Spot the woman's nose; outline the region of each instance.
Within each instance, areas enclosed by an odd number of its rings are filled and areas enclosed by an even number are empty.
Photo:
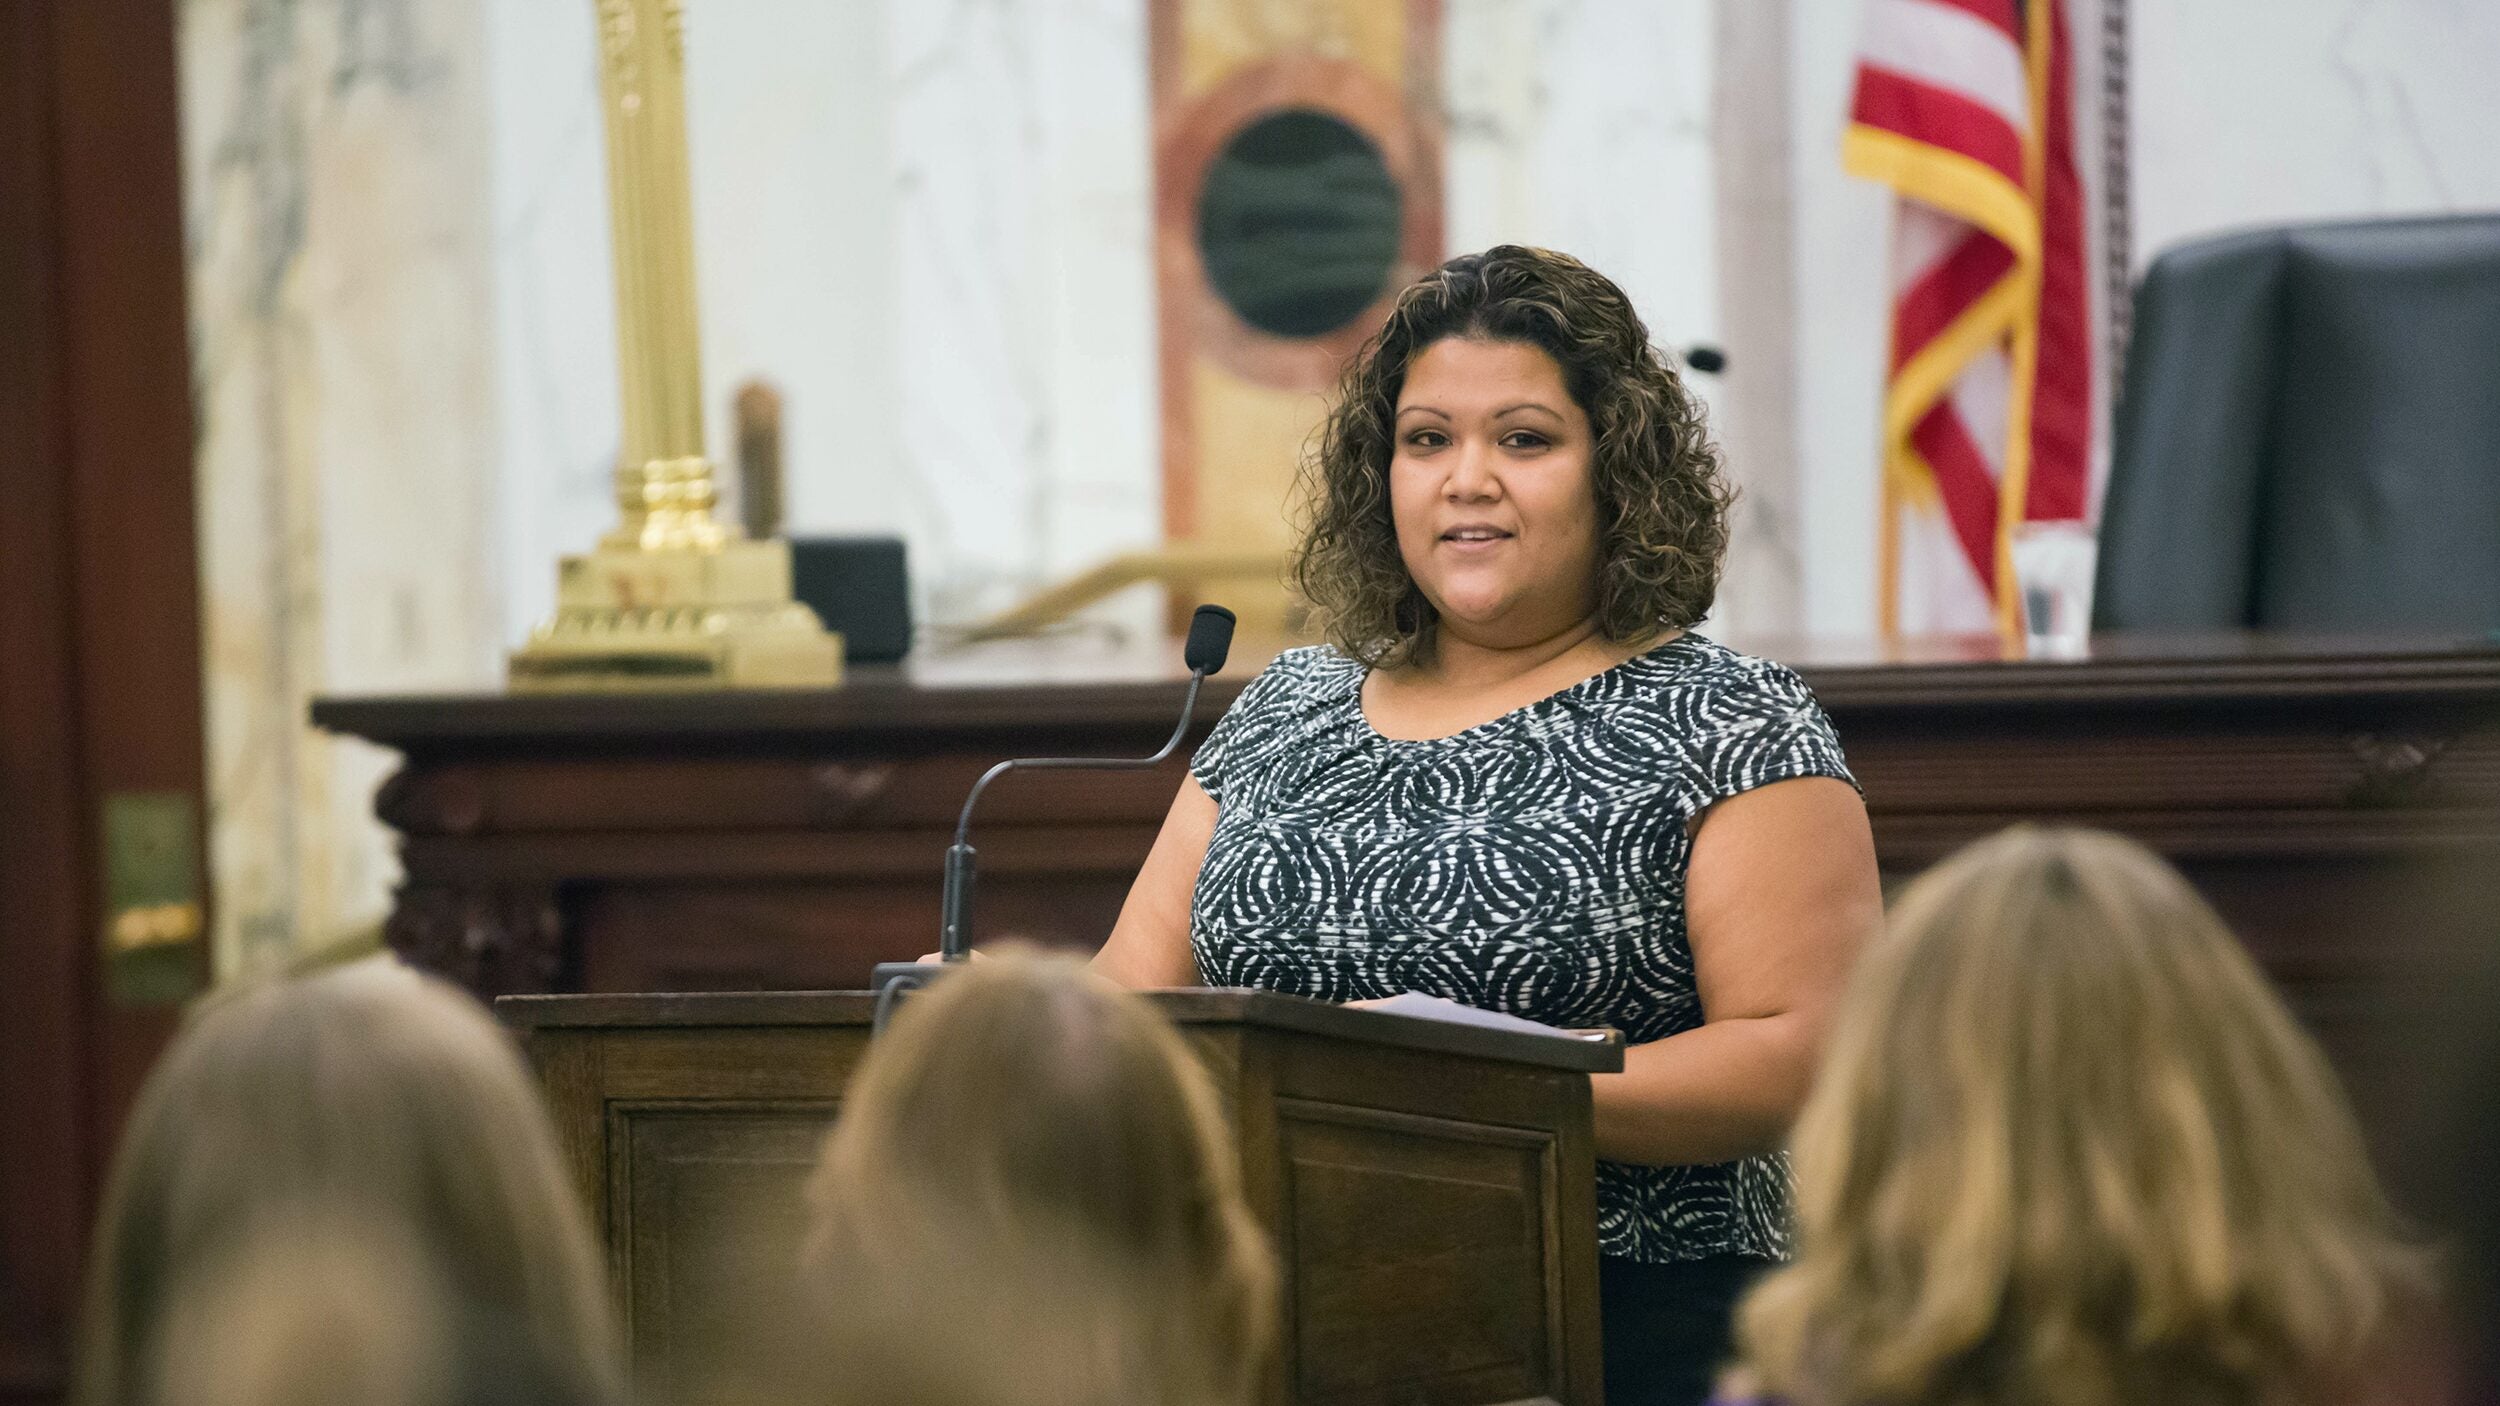
[[[1461,441],[1457,447],[1445,488],[1446,494],[1454,501],[1479,501],[1498,496],[1500,489],[1491,447],[1470,441]]]

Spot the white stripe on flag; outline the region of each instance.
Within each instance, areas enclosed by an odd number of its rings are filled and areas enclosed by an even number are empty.
[[[1993,109],[2019,133],[2029,130],[2028,80],[2022,51],[2009,35],[1965,9],[1931,0],[1876,0],[1866,27],[1860,61],[1960,95]]]
[[[1991,632],[1995,627],[1994,608],[1934,497],[1907,496],[1898,506],[1898,575],[1896,602],[1898,624],[1905,634]]]
[[[1898,293],[1916,284],[1930,269],[1957,249],[1973,227],[1926,204],[1902,199],[1898,204],[1897,232],[1892,253],[1894,290]]]
[[[1954,383],[1949,399],[1988,466],[1991,479],[2002,483],[2009,427],[2011,368],[2007,351],[2000,345],[1990,347],[1968,362]]]

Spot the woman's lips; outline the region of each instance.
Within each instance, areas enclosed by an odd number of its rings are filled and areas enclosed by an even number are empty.
[[[1456,529],[1443,535],[1438,539],[1441,546],[1463,554],[1480,554],[1495,550],[1513,540],[1513,534],[1493,529]]]

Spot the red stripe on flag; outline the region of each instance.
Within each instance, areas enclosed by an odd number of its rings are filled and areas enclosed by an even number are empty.
[[[2090,478],[2092,344],[2085,267],[2084,199],[2075,164],[2070,56],[2062,4],[2048,16],[2051,34],[2043,176],[2043,260],[2037,358],[2031,424],[2032,458],[2024,514],[2029,520],[2079,520],[2087,516]]]
[[[1933,472],[1949,525],[1985,592],[1994,599],[1998,492],[1986,458],[1949,402],[1936,405],[1913,427],[1911,443]]]
[[[2026,182],[2021,135],[1999,113],[1983,104],[1953,92],[1871,64],[1860,63],[1851,117],[1857,122],[1961,154],[1994,169],[2019,188]]]
[[[2014,257],[2007,247],[1986,233],[1973,230],[1944,258],[1939,260],[1900,292],[1894,311],[1892,369],[1896,371],[2014,269]]]

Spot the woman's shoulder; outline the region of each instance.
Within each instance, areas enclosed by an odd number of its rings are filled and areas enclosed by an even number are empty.
[[[1688,631],[1632,661],[1631,681],[1635,689],[1652,699],[1677,699],[1718,710],[1788,712],[1802,707],[1819,709],[1811,689],[1794,670],[1775,661],[1743,653],[1695,632]]]
[[[1610,732],[1621,737],[1641,738],[1663,758],[1671,759],[1699,796],[1722,797],[1775,781],[1808,776],[1826,776],[1854,783],[1833,725],[1802,678],[1784,665],[1737,651],[1690,632],[1640,658],[1632,687],[1639,701]]]
[[[1286,705],[1358,691],[1365,666],[1331,645],[1318,644],[1284,650],[1244,687],[1241,697],[1246,704]]]
[[[1255,765],[1280,754],[1342,720],[1344,700],[1359,695],[1362,665],[1326,645],[1285,650],[1245,685],[1193,756],[1192,772],[1206,792],[1221,803],[1227,791],[1227,775],[1243,765]]]
[[[1271,740],[1321,725],[1345,699],[1359,695],[1363,665],[1327,645],[1298,647],[1281,653],[1242,688],[1219,726],[1219,733],[1227,738]]]

